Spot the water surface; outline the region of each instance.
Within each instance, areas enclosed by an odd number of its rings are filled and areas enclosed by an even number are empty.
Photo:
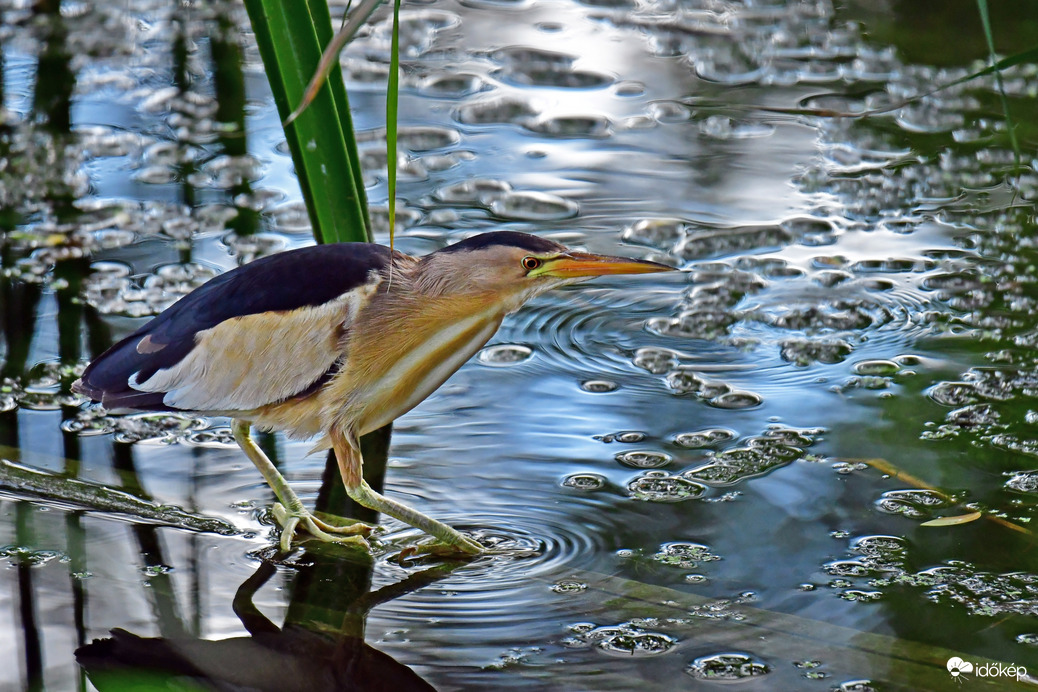
[[[0,547],[5,564],[2,684],[13,689],[111,689],[126,681],[97,648],[88,680],[72,652],[115,629],[128,656],[197,677],[250,675],[287,690],[281,675],[295,670],[302,689],[335,688],[349,662],[406,688],[468,689],[714,689],[718,679],[741,680],[740,689],[943,689],[955,685],[944,664],[951,656],[1038,668],[1038,573],[1030,530],[1038,490],[1034,266],[1036,68],[1027,64],[923,97],[906,106],[860,118],[977,70],[986,53],[979,24],[948,19],[976,11],[971,4],[897,3],[881,11],[853,3],[437,0],[403,5],[399,249],[423,254],[474,232],[503,228],[537,233],[578,247],[669,262],[683,273],[601,280],[541,297],[507,320],[488,348],[393,428],[386,493],[476,535],[533,555],[479,559],[470,565],[388,559],[417,534],[388,520],[387,549],[372,562],[317,546],[271,563],[270,491],[229,437],[228,420],[167,416],[106,416],[67,393],[88,359],[211,276],[259,256],[313,242],[284,141],[243,9],[231,3],[199,5],[134,1],[118,5],[4,3],[0,181],[2,348],[0,352]],[[386,242],[383,109],[390,34],[382,17],[342,57],[380,241]],[[327,460],[303,443],[266,435],[261,440],[307,503],[317,501]],[[1034,47],[1033,11],[992,8],[999,51]],[[982,517],[958,526],[922,526],[929,519],[977,513]],[[973,687],[1010,683],[973,676]]]

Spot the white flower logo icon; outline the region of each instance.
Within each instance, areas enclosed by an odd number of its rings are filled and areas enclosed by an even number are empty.
[[[946,666],[952,677],[958,681],[961,681],[964,674],[973,672],[974,668],[972,663],[964,661],[958,657],[952,657],[947,661]]]

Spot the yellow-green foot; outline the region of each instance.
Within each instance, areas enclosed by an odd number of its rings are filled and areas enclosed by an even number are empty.
[[[416,543],[406,546],[396,555],[394,559],[401,562],[417,558],[428,557],[462,560],[475,558],[492,552],[470,538],[458,534],[462,541],[448,543],[439,541]]]
[[[338,518],[348,523],[341,525],[334,525],[320,519],[303,508],[291,510],[280,503],[275,503],[272,509],[273,515],[282,529],[280,543],[281,550],[286,552],[291,549],[292,539],[297,531],[302,532],[318,540],[357,547],[367,551],[371,551],[365,537],[375,528],[362,522]]]

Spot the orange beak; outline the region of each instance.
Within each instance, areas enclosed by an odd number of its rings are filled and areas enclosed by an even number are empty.
[[[653,273],[668,271],[675,271],[674,267],[651,261],[571,251],[553,259],[546,260],[540,268],[530,274],[535,275],[545,275],[561,278],[572,278],[608,275]]]

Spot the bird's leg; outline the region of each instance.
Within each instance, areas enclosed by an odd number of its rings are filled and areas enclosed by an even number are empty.
[[[250,423],[239,419],[233,419],[231,428],[234,438],[239,446],[258,469],[279,500],[273,507],[274,516],[282,528],[280,545],[283,551],[290,550],[292,538],[296,529],[302,529],[321,540],[356,545],[367,549],[367,543],[360,534],[367,534],[373,527],[358,521],[347,526],[333,526],[319,519],[306,510],[302,502],[291,488],[286,480],[252,439],[250,433]]]
[[[337,461],[348,495],[359,504],[379,512],[384,513],[423,531],[465,554],[477,555],[483,552],[482,546],[449,526],[400,503],[385,497],[372,489],[362,477],[362,456],[359,445],[351,432],[334,431],[330,433]]]

